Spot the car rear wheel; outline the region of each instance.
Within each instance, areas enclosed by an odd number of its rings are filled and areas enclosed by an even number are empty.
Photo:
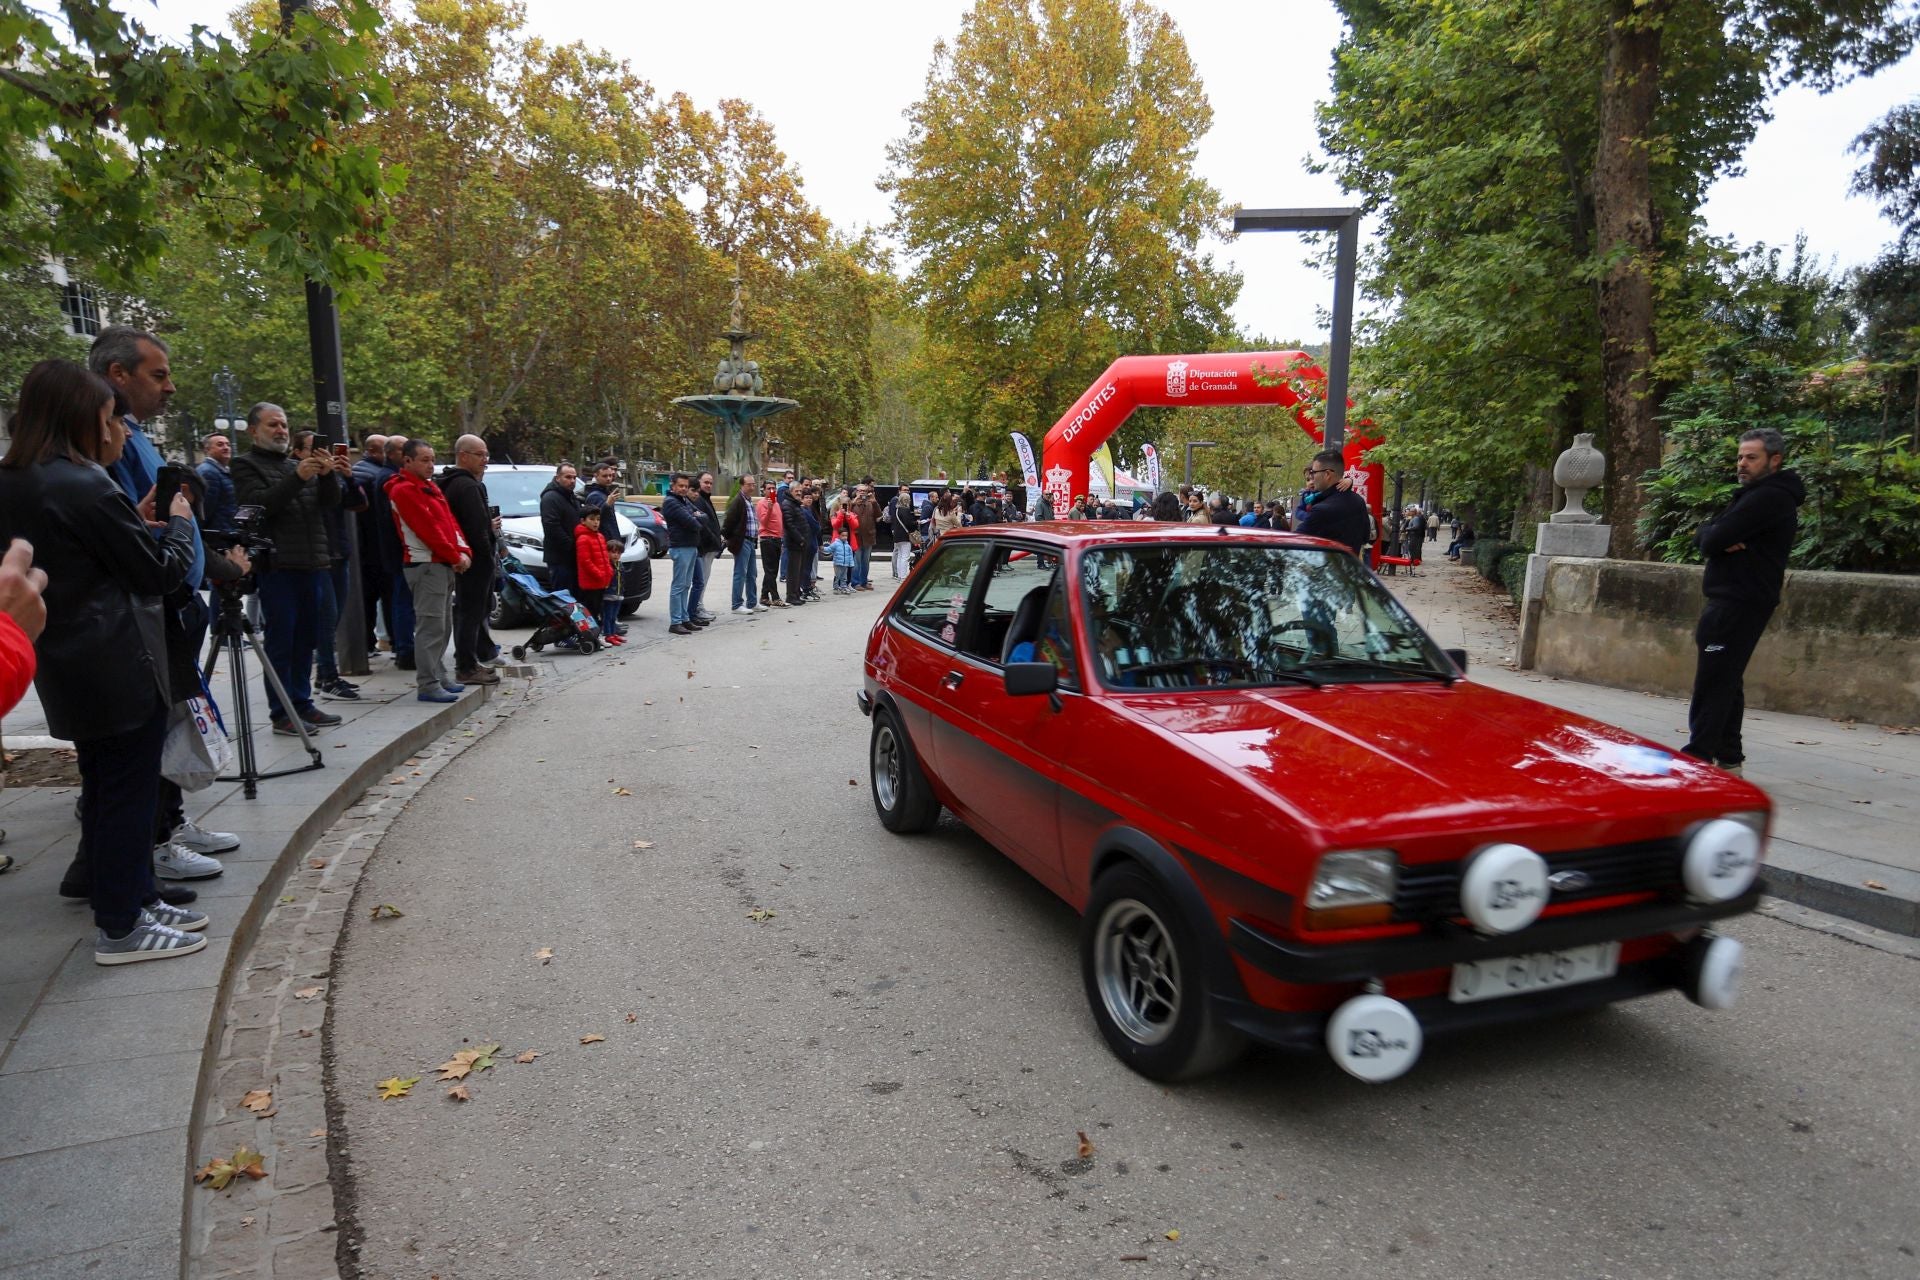
[[[1214,1016],[1197,945],[1186,921],[1157,882],[1141,868],[1128,863],[1107,871],[1095,884],[1082,921],[1081,952],[1084,983],[1095,1021],[1114,1054],[1138,1073],[1162,1081],[1191,1079],[1226,1066],[1245,1049],[1244,1037]]]
[[[492,595],[489,623],[490,629],[510,629],[526,625],[528,619],[522,610],[507,602],[497,590]]]
[[[884,828],[899,835],[929,831],[937,820],[941,806],[917,760],[912,744],[892,710],[884,706],[874,709],[870,751],[870,776],[875,809]]]

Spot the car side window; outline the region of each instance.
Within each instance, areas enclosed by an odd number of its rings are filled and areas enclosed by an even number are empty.
[[[947,645],[956,645],[961,620],[978,570],[984,557],[985,545],[976,541],[939,548],[895,609],[894,616],[898,621]]]
[[[1039,641],[1048,597],[1058,575],[1060,556],[1056,550],[1003,542],[995,547],[974,625],[964,630],[967,653],[984,661],[997,664],[1007,661],[1010,650],[1019,645]]]

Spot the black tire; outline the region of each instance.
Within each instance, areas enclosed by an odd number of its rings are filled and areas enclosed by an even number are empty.
[[[911,742],[894,712],[884,705],[874,709],[869,756],[870,785],[877,814],[884,828],[896,834],[921,833],[933,828],[942,807],[920,765]]]
[[[496,591],[492,595],[489,623],[490,629],[511,629],[525,625],[527,618],[522,610],[509,603]]]
[[[1199,946],[1188,921],[1156,879],[1135,863],[1122,863],[1103,874],[1094,885],[1082,921],[1080,948],[1085,991],[1097,1026],[1116,1057],[1139,1074],[1162,1082],[1192,1079],[1227,1066],[1245,1050],[1245,1038],[1218,1019],[1213,1010]]]
[[[517,662],[522,662],[526,659],[527,653],[526,645],[514,645],[511,649],[512,655]]]

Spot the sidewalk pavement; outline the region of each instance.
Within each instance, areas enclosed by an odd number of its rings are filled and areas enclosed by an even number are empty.
[[[1887,726],[1750,710],[1744,720],[1745,777],[1770,793],[1776,806],[1766,874],[1772,893],[1793,902],[1908,937],[1920,936],[1920,761],[1920,734],[1911,726]],[[1435,558],[1413,575],[1382,579],[1443,647],[1467,649],[1470,679],[1605,721],[1677,749],[1687,738],[1687,700],[1576,682],[1516,669],[1517,614],[1508,596],[1472,569]]]
[[[344,722],[315,736],[325,768],[259,783],[257,800],[246,800],[239,783],[219,783],[187,797],[187,814],[205,827],[240,834],[242,849],[222,857],[224,875],[192,884],[211,919],[208,948],[192,956],[122,967],[99,967],[93,961],[88,905],[59,898],[56,889],[77,843],[76,787],[17,787],[0,794],[0,825],[17,866],[0,880],[0,1143],[0,1280],[177,1278],[182,1266],[183,1197],[190,1193],[190,1133],[217,1012],[277,887],[308,847],[369,785],[479,707],[491,690],[474,686],[454,704],[420,703],[413,676],[378,656],[358,702],[322,702]],[[249,654],[258,767],[265,772],[307,760],[299,739],[272,735],[255,658]],[[4,723],[8,749],[16,751],[47,731],[32,694]],[[230,720],[231,691],[224,656],[211,687]]]

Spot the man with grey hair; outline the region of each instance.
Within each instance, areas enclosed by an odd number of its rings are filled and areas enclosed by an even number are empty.
[[[341,505],[342,497],[338,474],[351,470],[347,459],[315,450],[296,460],[291,454],[291,434],[283,407],[263,401],[250,407],[246,420],[253,447],[231,464],[239,503],[264,507],[263,534],[275,544],[270,568],[256,573],[265,633],[265,653],[292,705],[287,707],[269,685],[268,703],[275,734],[296,735],[292,717],[297,714],[310,729],[341,723],[338,716],[320,710],[313,702],[312,671],[323,612],[323,580],[331,569],[331,548],[323,510]]]
[[[1807,493],[1796,473],[1782,469],[1785,439],[1776,429],[1754,429],[1740,435],[1735,466],[1738,489],[1726,510],[1700,528],[1695,541],[1705,558],[1702,588],[1707,601],[1696,629],[1697,665],[1689,712],[1689,739],[1682,752],[1740,774],[1745,760],[1740,729],[1744,711],[1743,673],[1779,600],[1786,566],[1797,532],[1797,511]]]

